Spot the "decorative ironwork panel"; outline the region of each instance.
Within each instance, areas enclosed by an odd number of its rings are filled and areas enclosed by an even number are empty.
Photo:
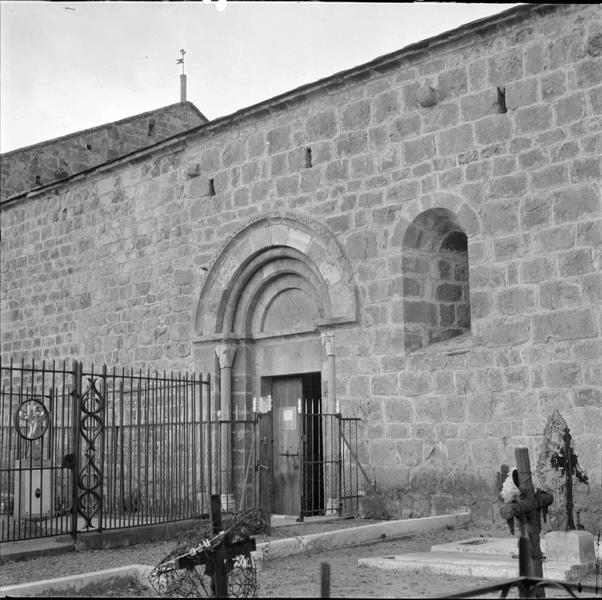
[[[104,432],[104,412],[105,408],[104,377],[91,375],[86,377],[88,385],[86,390],[82,393],[80,403],[80,433],[82,444],[82,462],[78,477],[79,492],[78,497],[78,512],[84,519],[84,528],[97,528],[99,523],[102,509],[102,488],[103,478],[101,468],[103,436]],[[93,517],[97,517],[95,526],[93,522]]]
[[[18,434],[23,438],[27,440],[32,441],[42,437],[48,428],[50,420],[48,411],[42,401],[35,398],[29,398],[20,405],[15,417],[15,426]]]
[[[71,530],[70,514],[72,505],[73,481],[72,472],[63,458],[72,454],[72,402],[69,394],[74,375],[66,363],[44,362],[27,365],[22,361],[3,360],[0,356],[0,546],[3,542],[68,534]]]

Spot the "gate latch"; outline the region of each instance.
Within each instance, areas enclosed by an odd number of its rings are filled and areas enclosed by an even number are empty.
[[[62,462],[62,468],[74,469],[75,467],[75,456],[72,452],[68,454],[64,455]]]

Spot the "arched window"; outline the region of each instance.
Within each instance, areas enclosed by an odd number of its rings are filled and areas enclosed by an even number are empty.
[[[421,213],[406,230],[403,242],[403,254],[405,345],[407,351],[412,351],[430,344],[446,340],[470,331],[470,311],[467,236],[454,213],[446,209],[436,208]]]

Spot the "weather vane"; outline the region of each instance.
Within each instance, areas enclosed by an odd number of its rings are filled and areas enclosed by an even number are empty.
[[[184,74],[184,56],[186,53],[184,49],[180,49],[180,54],[183,56],[179,59],[178,59],[176,64],[182,64],[182,74]]]

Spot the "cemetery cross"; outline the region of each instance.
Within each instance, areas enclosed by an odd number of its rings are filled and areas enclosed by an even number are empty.
[[[251,552],[256,550],[256,544],[255,539],[244,535],[240,539],[234,540],[228,531],[222,531],[221,501],[219,495],[211,495],[211,512],[213,539],[183,555],[179,556],[176,560],[176,569],[187,569],[191,570],[198,565],[205,565],[205,574],[211,578],[212,584],[212,591],[215,597],[222,598],[228,598],[228,573],[233,567],[236,560],[249,560]]]
[[[506,503],[500,508],[500,515],[508,521],[511,530],[513,533],[513,521],[516,517],[520,523],[521,537],[519,541],[519,576],[543,578],[542,559],[543,558],[540,546],[541,516],[542,511],[546,519],[547,507],[554,501],[551,493],[540,490],[535,491],[532,480],[528,448],[524,447],[516,447],[515,454],[517,468],[516,473],[518,481],[514,482],[520,492],[519,500]],[[537,597],[544,597],[543,589],[536,590]]]

